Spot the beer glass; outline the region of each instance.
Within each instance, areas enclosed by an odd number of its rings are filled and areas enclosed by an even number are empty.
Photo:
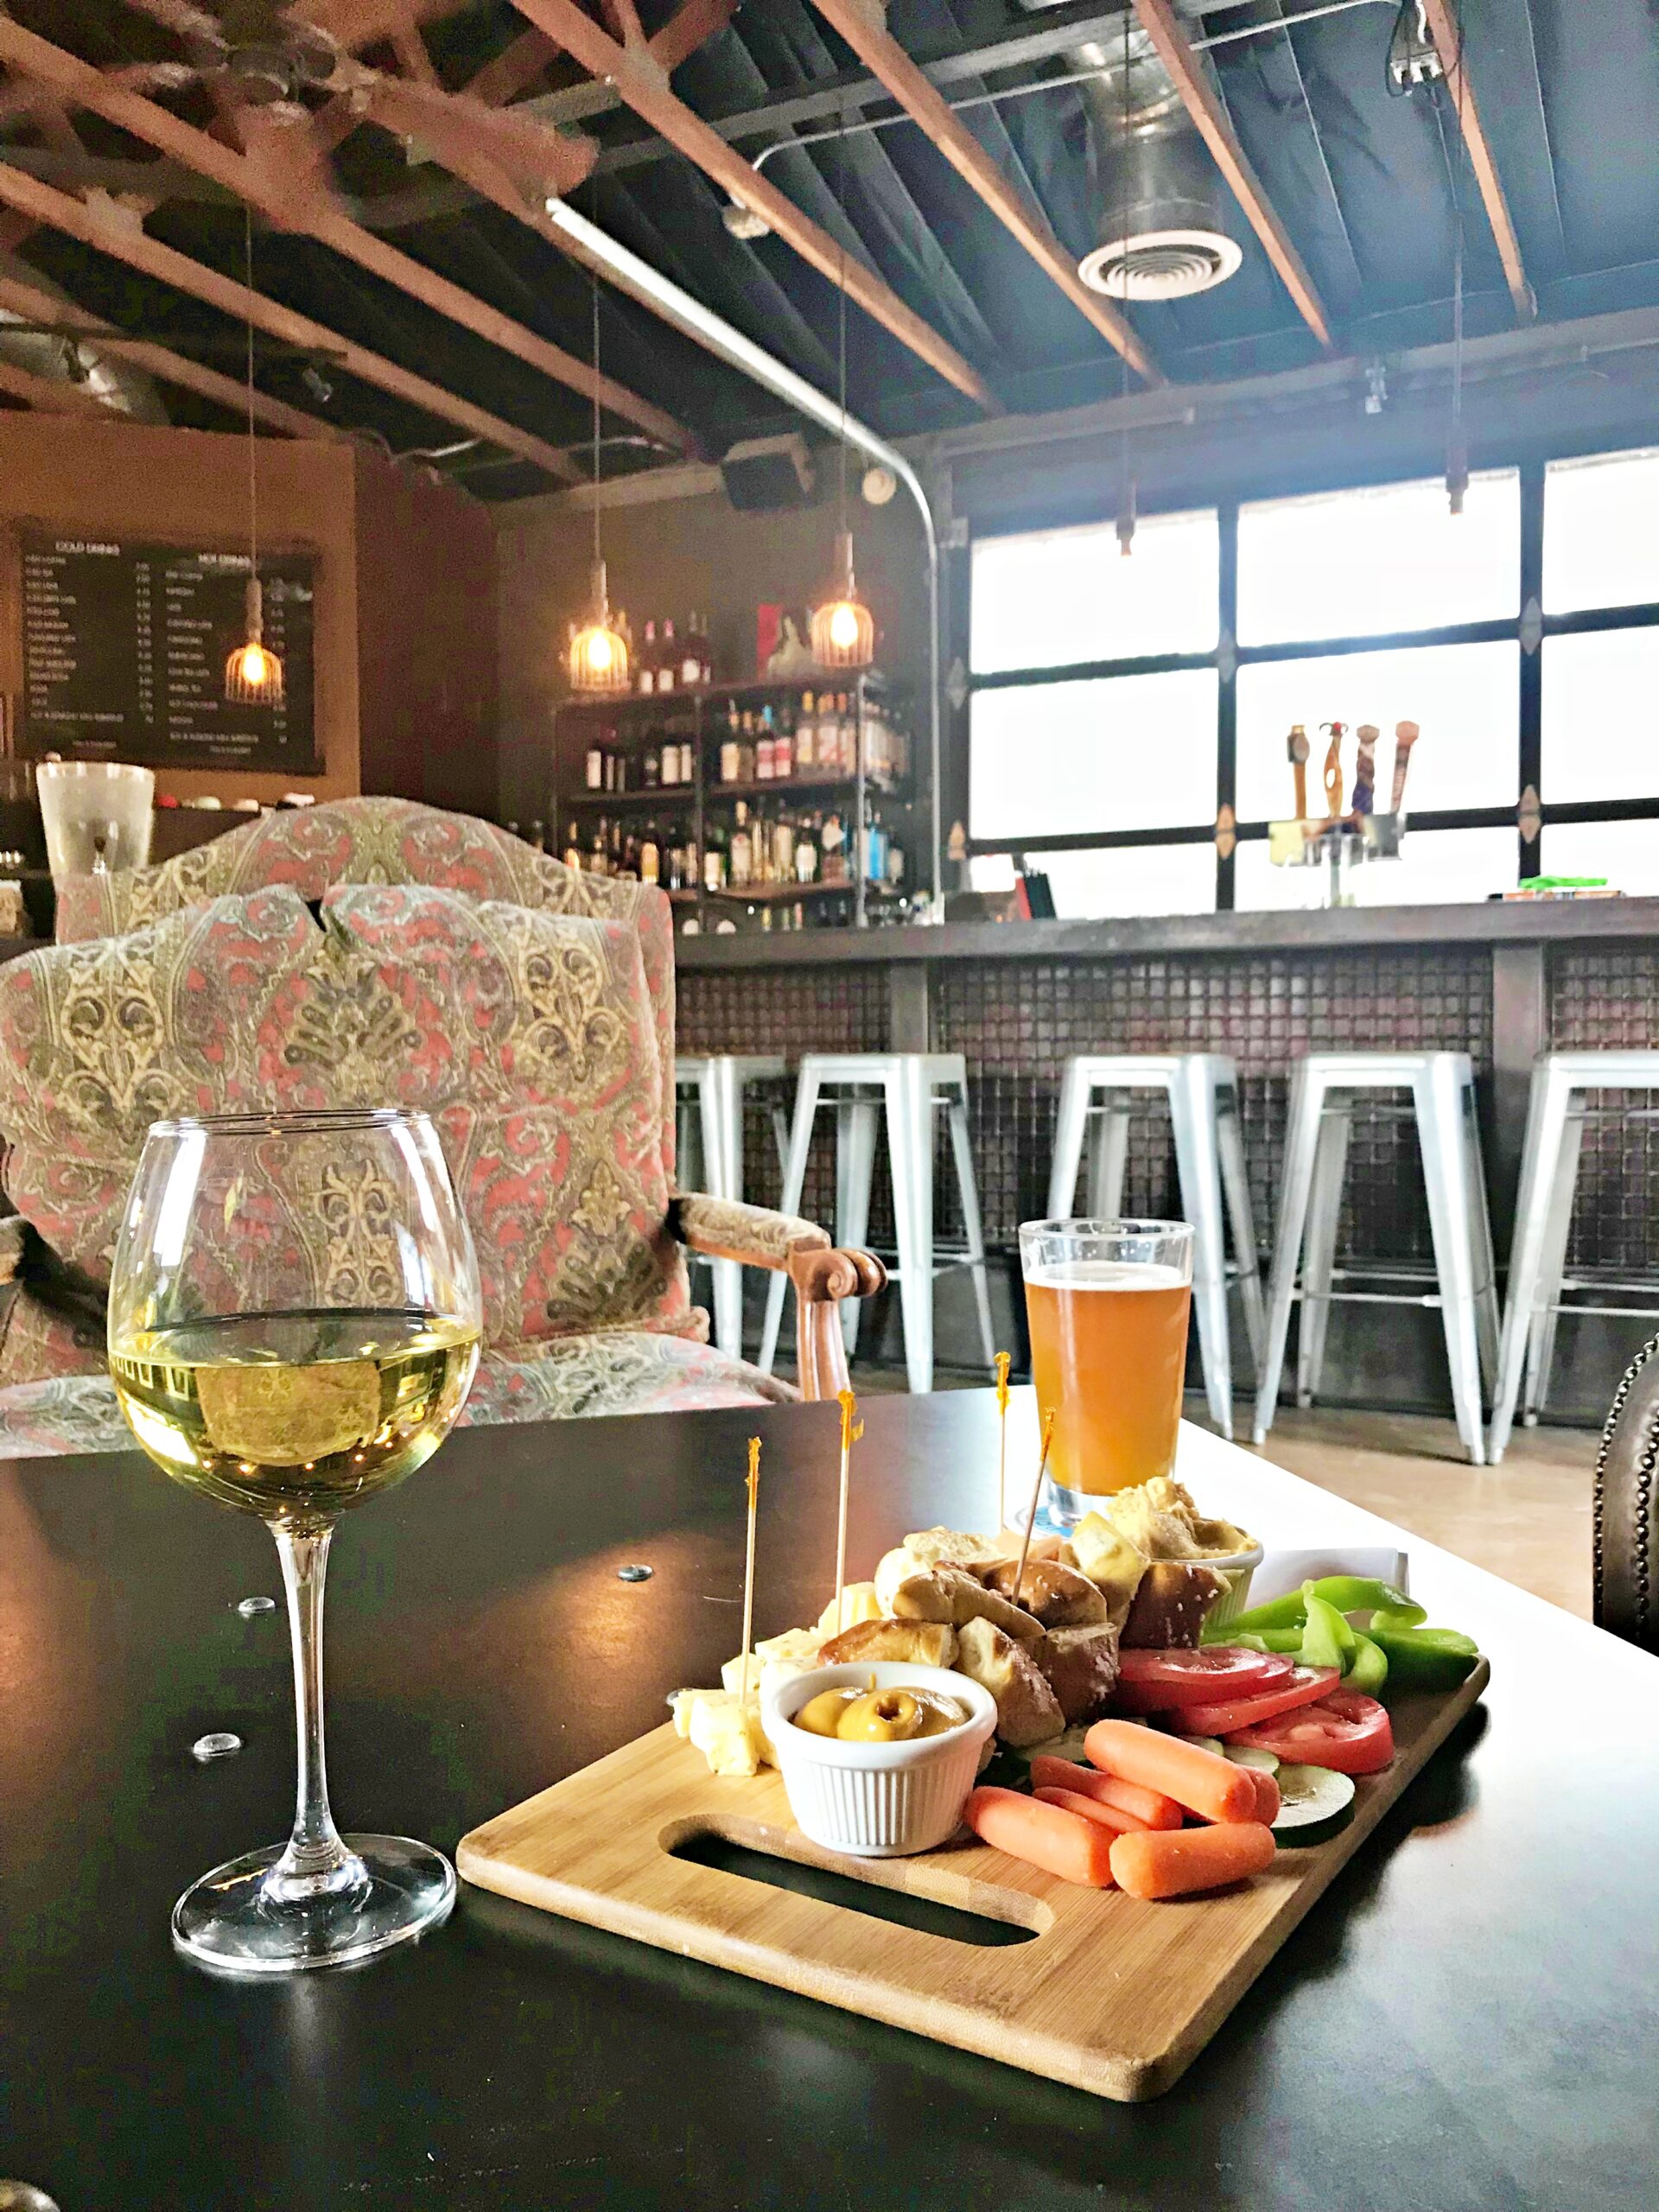
[[[1180,1412],[1191,1296],[1193,1232],[1188,1224],[1165,1221],[1075,1219],[1027,1223],[1019,1231],[1039,1415],[1056,1417],[1048,1463],[1051,1515],[1062,1525],[1073,1525],[1100,1497],[1172,1472]]]
[[[172,1928],[178,1948],[205,1964],[244,1972],[289,1972],[360,1960],[436,1923],[453,1903],[455,1876],[441,1853],[405,1837],[338,1834],[330,1812],[324,1767],[321,1645],[324,1570],[335,1519],[403,1480],[436,1452],[463,1406],[476,1365],[482,1313],[475,1251],[432,1122],[421,1112],[368,1110],[180,1119],[150,1127],[116,1248],[109,1304],[108,1356],[119,1401],[139,1443],[164,1473],[207,1497],[265,1521],[280,1552],[293,1646],[299,1750],[296,1821],[289,1842],[253,1851],[205,1875],[176,1904]]]

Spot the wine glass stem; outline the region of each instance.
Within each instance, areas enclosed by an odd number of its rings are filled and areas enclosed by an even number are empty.
[[[278,1527],[273,1532],[282,1564],[291,1631],[296,1709],[297,1782],[296,1822],[285,1851],[264,1879],[268,1899],[279,1905],[299,1904],[346,1890],[367,1878],[362,1862],[345,1847],[335,1827],[329,1808],[325,1760],[322,1680],[322,1624],[326,1567],[333,1527],[301,1534]]]

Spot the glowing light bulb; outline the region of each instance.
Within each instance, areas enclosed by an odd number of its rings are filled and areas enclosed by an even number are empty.
[[[269,673],[267,656],[259,643],[251,642],[243,648],[242,673],[245,681],[253,687],[264,687]]]
[[[831,642],[838,648],[844,651],[851,650],[858,642],[859,628],[857,612],[850,603],[842,601],[832,608],[830,626]]]
[[[604,674],[609,671],[613,657],[612,641],[607,632],[601,629],[591,635],[588,642],[588,655],[589,664],[595,673]]]

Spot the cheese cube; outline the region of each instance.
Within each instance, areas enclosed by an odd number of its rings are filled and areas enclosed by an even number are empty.
[[[771,1746],[761,1728],[759,1709],[752,1703],[747,1706],[727,1691],[692,1690],[681,1692],[675,1703],[675,1729],[704,1756],[712,1774],[747,1777],[755,1776],[761,1764],[775,1764]]]
[[[859,1581],[846,1586],[843,1594],[844,1611],[839,1615],[836,1599],[832,1596],[820,1617],[817,1632],[822,1640],[839,1633],[841,1628],[885,1617],[886,1609],[878,1596],[874,1581]]]

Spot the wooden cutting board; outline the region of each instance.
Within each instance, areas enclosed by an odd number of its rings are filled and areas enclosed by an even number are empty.
[[[1154,1904],[1071,1885],[970,1840],[915,1858],[868,1861],[823,1851],[794,1828],[781,1779],[770,1769],[751,1780],[711,1777],[701,1755],[666,1725],[479,1827],[461,1842],[456,1865],[467,1881],[556,1914],[724,1967],[1119,2101],[1157,2096],[1178,2079],[1262,1967],[1482,1692],[1490,1675],[1484,1659],[1457,1694],[1401,1700],[1390,1707],[1398,1755],[1388,1773],[1358,1780],[1352,1820],[1338,1834],[1313,1847],[1283,1849],[1267,1873],[1222,1893]],[[1033,1940],[991,1948],[896,1924],[673,1854],[709,1836],[1037,1931]]]

